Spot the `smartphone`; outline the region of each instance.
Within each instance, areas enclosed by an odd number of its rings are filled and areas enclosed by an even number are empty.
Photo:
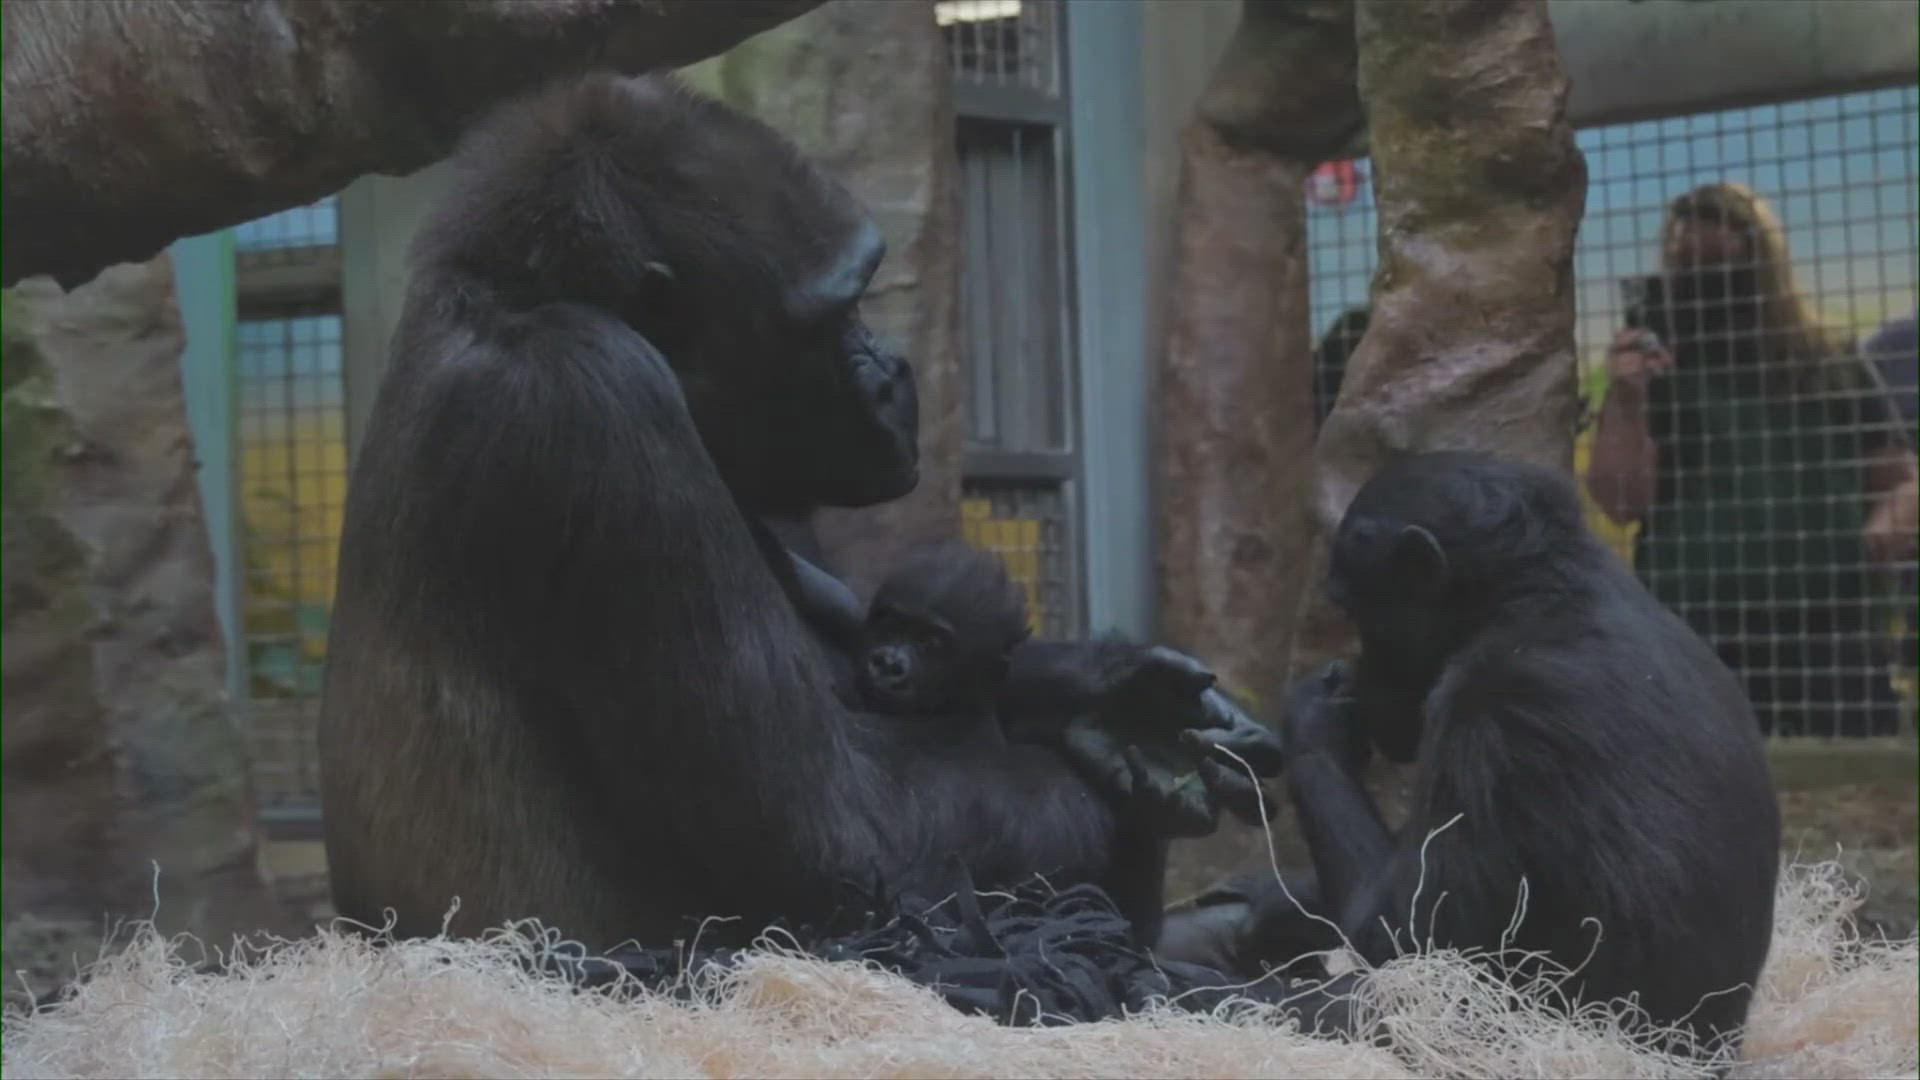
[[[1620,287],[1624,326],[1641,331],[1643,336],[1639,346],[1644,351],[1664,351],[1661,335],[1665,320],[1665,279],[1658,274],[1622,279]]]

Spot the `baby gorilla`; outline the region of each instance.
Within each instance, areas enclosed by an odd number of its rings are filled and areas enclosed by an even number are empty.
[[[888,716],[936,723],[939,734],[1000,734],[994,706],[1006,679],[1010,655],[1029,635],[1025,590],[1011,579],[997,556],[960,542],[943,542],[911,550],[878,588],[858,636],[852,680],[855,707]]]
[[[1178,715],[1178,699],[1212,683],[1212,674],[1164,649],[1141,649],[1118,637],[1073,644],[1029,640],[1025,595],[994,556],[956,541],[913,549],[882,584],[866,614],[847,586],[780,542],[764,525],[758,536],[800,613],[839,660],[836,680],[845,706],[908,728],[907,736],[947,745],[975,741],[1054,745],[1102,783],[1150,801],[1172,836],[1206,836],[1215,829],[1210,797],[1247,823],[1258,824],[1275,813],[1257,782],[1235,770],[1249,765],[1267,776],[1279,767],[1278,739],[1262,725],[1224,713],[1202,733],[1167,726],[1166,717]],[[1125,702],[1098,715],[1081,711],[1099,687],[1111,687]]]

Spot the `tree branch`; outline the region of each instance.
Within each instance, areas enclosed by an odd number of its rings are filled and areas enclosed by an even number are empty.
[[[1157,373],[1160,617],[1168,641],[1206,659],[1234,692],[1248,698],[1274,689],[1276,667],[1291,653],[1295,611],[1307,579],[1313,527],[1307,516],[1313,432],[1304,183],[1315,164],[1343,150],[1365,126],[1357,95],[1353,11],[1350,0],[1251,0],[1183,135],[1167,340]]]
[[[1585,201],[1586,169],[1564,111],[1568,87],[1543,0],[1359,0],[1356,11],[1360,93],[1369,117],[1382,257],[1373,281],[1370,327],[1348,364],[1337,401],[1318,439],[1317,509],[1325,525],[1338,521],[1355,491],[1390,454],[1404,450],[1479,449],[1570,470],[1577,405],[1574,347],[1573,244]]]
[[[692,63],[813,8],[820,0],[257,0],[13,0],[0,9],[4,39],[3,245],[0,285],[48,272],[69,289],[114,263],[147,260],[172,240],[233,225],[331,194],[365,173],[409,173],[446,155],[466,123],[492,104],[562,74],[608,68],[628,73]]]

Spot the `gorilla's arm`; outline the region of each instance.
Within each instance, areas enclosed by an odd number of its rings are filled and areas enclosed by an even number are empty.
[[[1418,698],[1353,688],[1344,665],[1337,664],[1305,680],[1293,691],[1287,723],[1286,765],[1290,795],[1316,870],[1319,909],[1335,921],[1360,956],[1377,965],[1419,942],[1479,944],[1499,940],[1501,927],[1492,922],[1510,917],[1513,894],[1480,895],[1518,872],[1502,872],[1513,851],[1502,831],[1484,828],[1489,806],[1461,795],[1447,771],[1427,767],[1416,791],[1411,828],[1394,837],[1360,778],[1368,728],[1403,730],[1420,725],[1417,717],[1356,715],[1356,708],[1419,708]],[[1457,729],[1446,753],[1475,773],[1500,769],[1511,746],[1475,735],[1499,722],[1490,714]],[[1257,941],[1299,921],[1293,905],[1276,891],[1263,896],[1252,939]]]
[[[1289,795],[1318,873],[1319,885],[1327,909],[1339,913],[1369,878],[1374,877],[1392,855],[1393,838],[1359,776],[1365,748],[1364,725],[1355,717],[1352,687],[1345,665],[1336,664],[1298,684],[1291,693],[1286,722],[1285,758]]]
[[[783,539],[770,524],[755,517],[750,523],[765,558],[798,612],[817,636],[834,649],[849,653],[856,648],[866,613],[848,586],[794,549],[789,538]]]
[[[1138,651],[1115,642],[1072,643],[1059,641],[1028,640],[1016,648],[1010,658],[1005,684],[997,702],[1004,717],[1067,717],[1092,710]]]
[[[1137,645],[1114,636],[1080,643],[1029,641],[1016,650],[997,706],[1011,738],[1054,744],[1106,789],[1139,805],[1141,812],[1161,822],[1157,831],[1171,836],[1200,836],[1212,833],[1221,807],[1253,825],[1273,816],[1265,796],[1246,769],[1260,776],[1275,776],[1283,762],[1278,737],[1215,686],[1214,674],[1196,659],[1165,647]]]
[[[1203,733],[1207,741],[1236,751],[1261,775],[1274,775],[1282,764],[1278,738],[1215,686],[1215,675],[1198,659],[1162,646],[1145,646],[1111,636],[1084,642],[1032,640],[1022,643],[1013,653],[998,705],[1004,716],[1023,726],[1058,724],[1097,711],[1125,726],[1160,730],[1169,733],[1191,730]]]

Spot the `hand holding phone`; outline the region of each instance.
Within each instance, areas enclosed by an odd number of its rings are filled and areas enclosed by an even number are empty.
[[[1629,326],[1623,328],[1616,333],[1607,354],[1607,363],[1610,376],[1615,383],[1624,383],[1643,391],[1652,379],[1671,370],[1673,366],[1672,356],[1652,331]]]

